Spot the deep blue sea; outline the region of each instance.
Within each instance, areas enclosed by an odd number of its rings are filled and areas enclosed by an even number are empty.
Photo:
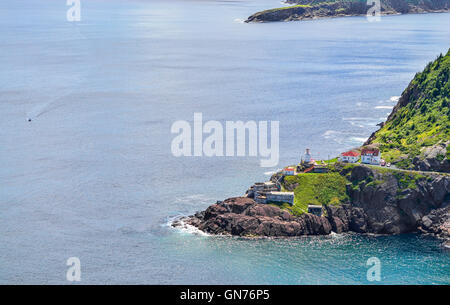
[[[450,14],[426,14],[382,17],[380,22],[369,23],[365,17],[356,17],[284,23],[246,24],[241,21],[256,11],[281,5],[278,0],[242,0],[234,1],[194,0],[81,0],[81,22],[66,21],[66,0],[1,0],[0,9],[0,284],[66,284],[66,261],[70,256],[81,259],[81,284],[373,284],[366,279],[368,257],[378,257],[381,264],[381,284],[450,284],[450,252],[441,249],[437,240],[414,235],[382,236],[335,235],[327,237],[308,237],[292,240],[246,239],[206,236],[171,228],[168,224],[173,217],[192,213],[222,199],[243,194],[251,183],[268,179],[271,172],[284,165],[296,163],[307,146],[315,158],[324,158],[361,144],[387,116],[396,100],[416,73],[441,52],[446,52],[450,46]],[[174,157],[171,152],[171,125],[177,120],[192,121],[194,112],[202,112],[204,120],[233,121],[280,120],[280,162],[277,168],[261,168],[256,157]]]

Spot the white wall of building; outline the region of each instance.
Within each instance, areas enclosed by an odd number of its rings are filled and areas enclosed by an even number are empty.
[[[367,164],[380,164],[381,160],[380,156],[364,155],[362,155],[361,162]]]
[[[354,163],[358,161],[359,157],[355,156],[342,156],[342,155],[339,157],[339,161],[344,162]]]

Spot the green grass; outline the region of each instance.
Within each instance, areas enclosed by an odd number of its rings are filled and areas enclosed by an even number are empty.
[[[310,8],[313,6],[309,5],[292,5],[294,6],[289,6],[277,8],[265,10],[260,13],[267,13],[279,11],[292,9],[295,8],[299,8],[301,7],[306,8]]]
[[[338,157],[335,158],[327,160],[316,160],[316,162],[317,164],[321,164],[325,163],[326,164],[330,164],[338,162]]]
[[[286,176],[284,182],[286,186],[294,184],[298,184],[298,186],[294,189],[295,197],[293,206],[287,208],[295,215],[299,215],[307,212],[308,206],[309,204],[318,205],[338,205],[349,200],[348,196],[346,193],[346,185],[348,182],[345,178],[338,173],[334,172],[329,173],[313,173],[299,174],[296,176]]]
[[[369,166],[373,169],[384,176],[388,174],[392,175],[396,178],[400,192],[406,189],[417,189],[417,182],[421,180],[427,179],[431,179],[433,173],[429,172],[430,173],[417,173],[419,172],[401,170],[389,168],[384,168],[373,166]],[[369,178],[363,181],[359,181],[359,185],[363,182],[365,183],[366,187],[371,185],[376,186],[381,184],[385,182],[383,179],[379,180],[374,180],[371,176]]]
[[[427,177],[423,175],[416,173],[400,172],[398,172],[393,175],[397,178],[399,188],[399,192],[405,189],[416,189],[417,187],[417,182],[420,180],[426,179]]]

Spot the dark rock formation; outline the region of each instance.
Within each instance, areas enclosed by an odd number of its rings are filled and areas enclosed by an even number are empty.
[[[440,238],[446,240],[448,245],[450,246],[450,206],[439,209],[434,210],[429,214],[423,217],[419,222],[419,227],[418,225],[419,230],[423,233],[430,234]]]
[[[421,219],[435,209],[448,205],[450,201],[450,177],[441,175],[415,176],[406,172],[397,172],[397,176],[392,172],[385,172],[381,173],[374,169],[357,165],[352,171],[349,178],[350,182],[347,189],[352,204],[348,207],[344,206],[337,209],[346,209],[345,214],[348,218],[344,220],[349,223],[349,231],[385,234],[396,234],[414,231],[418,228]],[[417,179],[413,183],[416,187],[402,186],[400,181],[405,179]],[[328,215],[337,214],[333,212]]]
[[[212,205],[204,211],[192,216],[182,219],[186,223],[192,225],[207,233],[218,234],[228,234],[242,236],[263,236],[278,237],[285,236],[318,235],[330,234],[332,228],[327,218],[309,214],[305,214],[299,217],[294,217],[288,212],[277,207],[264,204],[257,204],[253,199],[241,197],[229,198],[221,203]],[[177,226],[179,222],[173,224]]]
[[[412,160],[415,169],[422,171],[432,171],[445,172],[450,173],[450,161],[446,158],[447,146],[449,145],[450,141],[445,142],[447,143],[439,143],[430,147],[424,149],[421,156],[416,157]]]
[[[325,216],[320,217],[310,214],[303,214],[299,216],[293,216],[289,212],[278,207],[265,204],[257,204],[253,199],[242,197],[231,198],[210,206],[204,211],[182,219],[184,223],[192,225],[205,232],[213,234],[227,234],[241,236],[258,236],[281,237],[309,235],[325,235],[333,231],[337,233],[348,232],[384,234],[397,234],[418,231],[432,233],[437,236],[448,239],[450,226],[450,176],[436,175],[420,176],[415,182],[415,187],[403,187],[400,179],[406,179],[402,172],[397,171],[397,177],[394,171],[380,172],[375,169],[363,166],[356,166],[351,169],[342,168],[340,174],[346,176],[349,182],[347,186],[347,193],[351,199],[349,203],[344,203],[339,206],[325,206]],[[180,222],[174,222],[174,226],[180,225]]]

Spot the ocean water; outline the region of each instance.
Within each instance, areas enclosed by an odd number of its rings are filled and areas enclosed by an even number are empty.
[[[441,248],[437,240],[416,235],[382,236],[335,235],[326,237],[307,237],[293,240],[247,239],[209,236],[171,228],[168,224],[173,217],[192,213],[222,199],[243,194],[251,183],[268,179],[271,172],[284,165],[296,163],[307,146],[315,158],[324,158],[361,144],[387,116],[395,102],[416,72],[450,46],[450,14],[429,14],[382,17],[380,22],[370,23],[363,17],[356,17],[286,23],[246,24],[241,21],[256,11],[280,5],[277,0],[203,1],[178,0],[82,0],[81,22],[71,23],[66,20],[66,0],[5,0],[0,2],[0,239],[0,283],[33,283],[66,284],[66,261],[70,256],[81,259],[81,284],[371,284],[366,277],[368,257],[378,257],[381,262],[381,284],[450,284],[450,254]],[[261,168],[256,157],[174,157],[171,153],[171,124],[178,120],[192,121],[194,112],[202,112],[205,121],[280,120],[280,162],[276,168]]]

